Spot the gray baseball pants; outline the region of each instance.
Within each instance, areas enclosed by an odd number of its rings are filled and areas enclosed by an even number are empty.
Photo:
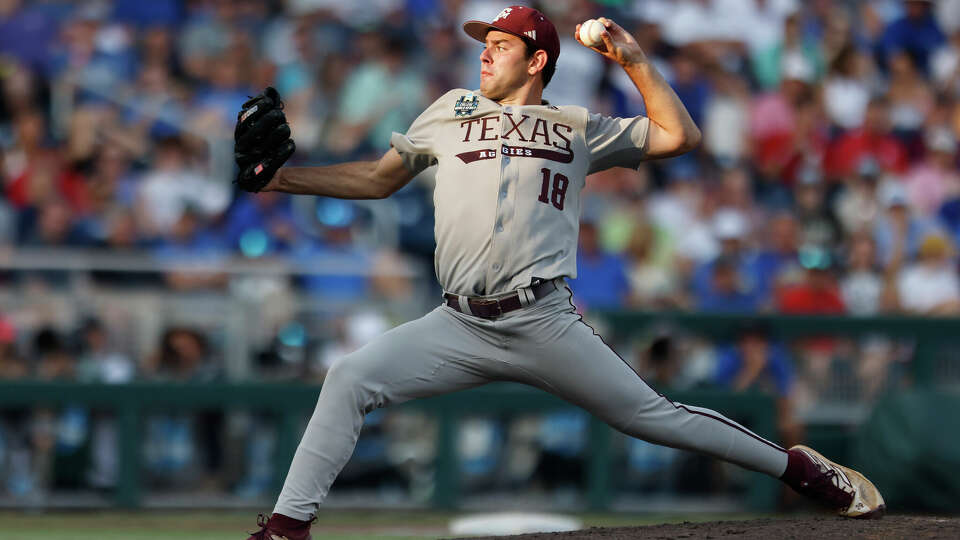
[[[361,349],[335,362],[325,379],[316,408],[296,452],[274,512],[302,520],[311,519],[354,450],[366,413],[396,403],[471,388],[493,381],[516,381],[545,390],[581,407],[623,433],[661,445],[698,452],[779,478],[787,468],[787,451],[713,411],[672,402],[651,389],[574,311],[569,288],[564,286],[529,306],[492,321],[468,315],[442,305],[423,317],[390,330]]]

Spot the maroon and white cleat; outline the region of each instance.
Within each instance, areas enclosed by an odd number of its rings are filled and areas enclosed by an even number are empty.
[[[313,540],[310,531],[311,521],[303,522],[275,514],[268,519],[262,514],[258,514],[257,526],[261,529],[253,533],[247,540]]]
[[[798,445],[788,450],[792,457],[800,457],[803,463],[802,475],[798,482],[790,482],[791,487],[800,493],[837,511],[840,516],[855,518],[881,518],[886,508],[883,498],[875,486],[859,472],[831,461],[818,452],[806,446]]]

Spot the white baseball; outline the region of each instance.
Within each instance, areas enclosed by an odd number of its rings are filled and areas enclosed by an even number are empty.
[[[602,23],[594,19],[589,19],[581,24],[579,32],[579,38],[584,44],[590,47],[598,47],[603,44],[602,38],[602,34],[605,29]]]

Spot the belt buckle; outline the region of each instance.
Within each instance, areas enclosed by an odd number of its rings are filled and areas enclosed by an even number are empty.
[[[501,304],[499,300],[493,302],[496,307],[497,313],[491,318],[498,318],[503,316],[503,312]]]
[[[503,314],[502,306],[499,300],[481,300],[474,302],[479,305],[488,306],[492,305],[496,307],[496,313],[490,316],[491,319],[501,317]]]

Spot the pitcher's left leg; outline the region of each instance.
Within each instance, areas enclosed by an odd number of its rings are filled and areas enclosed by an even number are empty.
[[[703,453],[781,479],[796,490],[832,508],[847,517],[871,517],[883,514],[885,507],[879,492],[862,474],[828,460],[811,449],[802,446],[787,450],[712,410],[673,402],[654,390],[587,325],[573,311],[569,303],[565,308],[556,303],[552,314],[548,308],[535,309],[510,321],[511,331],[518,336],[511,347],[511,362],[518,370],[520,380],[541,388],[580,406],[623,433],[657,444]]]
[[[510,362],[527,374],[523,382],[536,386],[576,404],[623,433],[654,443],[702,453],[777,477],[783,474],[787,465],[788,451],[712,410],[673,402],[654,390],[587,325],[574,312],[564,297],[565,307],[551,295],[544,299],[555,307],[539,306],[520,316],[510,319],[511,330],[519,337],[511,341]]]

